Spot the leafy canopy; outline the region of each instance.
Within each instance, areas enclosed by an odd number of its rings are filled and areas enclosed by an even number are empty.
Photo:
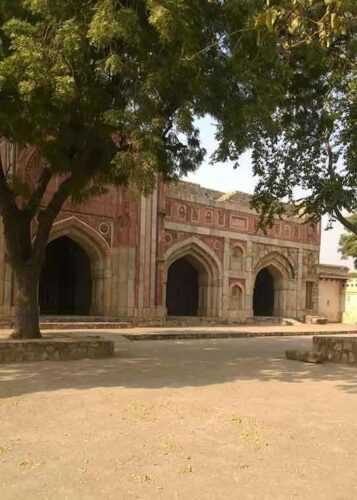
[[[285,72],[293,74],[268,127],[263,127],[255,140],[253,153],[254,171],[260,180],[256,191],[255,205],[264,212],[265,221],[269,222],[275,214],[281,214],[286,209],[281,201],[289,201],[294,204],[298,213],[305,214],[311,219],[318,220],[321,215],[328,214],[357,234],[356,220],[344,216],[345,211],[351,213],[357,210],[357,82],[356,78],[357,46],[357,2],[353,0],[270,0],[256,17],[255,27],[263,44],[274,39],[279,55],[285,62]]]
[[[237,160],[245,149],[252,148],[255,173],[260,179],[254,201],[268,223],[285,209],[282,200],[295,200],[296,186],[309,193],[296,205],[299,210],[316,219],[325,212],[343,220],[342,212],[356,210],[356,94],[355,65],[356,45],[355,26],[356,2],[347,0],[255,0],[238,2],[230,0],[35,0],[3,0],[0,5],[0,136],[17,143],[34,145],[38,150],[51,175],[69,176],[72,180],[69,194],[76,199],[98,192],[109,183],[133,183],[144,189],[152,187],[157,172],[165,179],[174,179],[196,168],[203,161],[204,153],[194,121],[195,117],[210,114],[216,122],[218,147],[212,161]],[[17,194],[21,183],[13,173],[7,177],[8,186]],[[29,203],[35,207],[30,185],[20,193],[28,192]]]
[[[222,126],[218,137],[225,143],[225,133],[235,127],[235,149],[239,154],[251,145],[251,128],[255,126],[259,116],[269,114],[281,89],[277,86],[264,101],[264,94],[268,89],[267,74],[276,79],[278,62],[269,43],[258,55],[255,34],[251,22],[261,1],[239,2],[212,0],[136,0],[123,2],[118,0],[4,0],[0,6],[0,135],[14,142],[36,146],[54,175],[73,175],[78,181],[72,195],[78,196],[90,178],[92,191],[108,183],[136,183],[142,188],[151,188],[156,172],[162,174],[164,179],[176,178],[196,168],[203,159],[205,152],[200,145],[199,134],[194,124],[195,117],[210,113]],[[226,113],[226,109],[234,109],[234,119]],[[19,184],[10,179],[13,188]]]
[[[110,182],[126,183],[132,179],[145,187],[152,183],[154,171],[173,178],[192,169],[202,160],[204,152],[199,145],[198,133],[193,124],[193,115],[206,111],[205,92],[208,77],[220,64],[221,50],[215,46],[192,61],[191,56],[220,36],[220,7],[218,2],[176,2],[96,0],[7,0],[0,5],[0,135],[14,142],[37,146],[54,174],[66,174],[74,172],[79,177],[95,178],[97,183]]]

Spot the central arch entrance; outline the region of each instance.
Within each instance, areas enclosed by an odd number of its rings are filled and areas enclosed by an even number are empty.
[[[73,240],[66,236],[62,236],[49,243],[46,250],[45,262],[42,271],[40,280],[39,295],[40,313],[52,315],[89,315],[91,306],[92,287],[91,266],[90,260],[86,252]]]
[[[222,309],[222,270],[221,263],[209,246],[194,236],[183,241],[178,242],[170,247],[164,256],[163,279],[163,304],[168,315],[220,317]]]
[[[168,271],[167,286],[166,301],[167,311],[168,315],[179,316],[196,316],[198,312],[199,296],[199,274],[197,270],[188,259],[184,257],[179,259],[172,264]]]
[[[253,306],[254,316],[274,316],[274,308],[276,284],[274,282],[274,277],[272,272],[268,268],[264,268],[258,272],[256,279],[254,288],[253,301]]]

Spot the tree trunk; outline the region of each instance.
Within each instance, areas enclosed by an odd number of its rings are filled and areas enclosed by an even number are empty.
[[[39,322],[38,289],[41,269],[45,256],[46,248],[52,226],[63,205],[73,192],[78,192],[86,187],[92,177],[70,175],[62,181],[45,208],[41,209],[40,206],[47,187],[52,177],[52,171],[48,168],[44,168],[30,199],[26,204],[24,200],[20,200],[21,209],[18,205],[17,196],[9,185],[3,169],[0,155],[0,215],[4,224],[4,235],[10,264],[15,274],[16,286],[14,331],[11,337],[22,339],[32,339],[41,338]],[[34,238],[31,224],[37,214],[37,230]],[[90,154],[86,150],[86,159]],[[82,167],[83,163],[79,162],[78,165]]]
[[[36,267],[30,266],[25,268],[15,269],[16,286],[15,309],[15,315],[14,330],[11,336],[18,339],[32,339],[41,338],[39,323],[38,289],[40,272]]]

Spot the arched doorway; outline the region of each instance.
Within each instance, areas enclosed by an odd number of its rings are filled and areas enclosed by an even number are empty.
[[[198,312],[199,298],[199,274],[197,270],[191,262],[187,258],[183,257],[175,261],[170,267],[168,271],[167,284],[166,301],[167,311],[168,315],[179,316],[196,316]]]
[[[86,252],[77,243],[67,236],[62,236],[49,243],[46,250],[46,256],[40,279],[39,297],[40,309],[40,314],[69,315],[89,315],[91,306],[92,288],[91,265],[90,260]]]
[[[257,264],[255,268],[256,272],[256,276],[253,294],[253,316],[295,317],[297,312],[296,306],[293,305],[296,300],[296,286],[294,262],[279,252],[270,252],[263,257]]]
[[[273,316],[275,307],[275,297],[276,285],[273,274],[268,268],[262,268],[258,273],[256,277],[254,289],[253,300],[253,306],[254,316]]]
[[[192,237],[182,242],[178,242],[170,247],[164,256],[163,273],[163,303],[168,314],[175,315],[178,310],[177,306],[172,307],[172,304],[176,302],[175,297],[175,286],[179,281],[181,289],[184,289],[191,298],[186,302],[191,304],[191,306],[185,305],[185,311],[189,310],[189,315],[205,316],[210,317],[219,317],[222,313],[222,277],[223,273],[221,263],[213,250],[197,238]],[[183,276],[187,276],[187,284],[186,288],[183,287]],[[186,313],[180,312],[179,315],[183,315]],[[181,272],[176,270],[181,268]],[[183,266],[186,270],[182,271]],[[188,293],[188,284],[190,289]]]

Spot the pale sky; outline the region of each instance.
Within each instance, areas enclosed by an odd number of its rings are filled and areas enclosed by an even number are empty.
[[[187,176],[185,180],[199,184],[207,188],[214,189],[225,192],[240,191],[252,193],[256,184],[256,180],[253,176],[249,154],[245,154],[241,159],[239,168],[235,171],[230,163],[209,165],[209,156],[214,151],[216,142],[214,136],[214,126],[210,118],[206,118],[199,121],[199,125],[201,133],[201,141],[207,152],[206,160],[199,170],[194,173]],[[344,232],[343,228],[340,224],[336,222],[332,230],[324,230],[327,221],[323,220],[322,227],[322,235],[320,261],[325,264],[334,264],[346,266],[353,268],[352,259],[342,260],[338,250],[338,243],[340,235]]]

